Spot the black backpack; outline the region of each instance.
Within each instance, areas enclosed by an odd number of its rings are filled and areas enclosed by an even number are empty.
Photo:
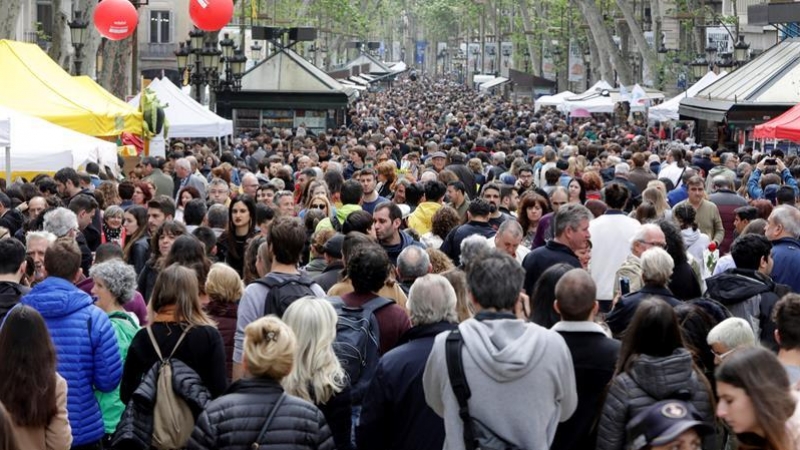
[[[375,371],[380,357],[380,334],[379,327],[375,312],[383,307],[393,304],[393,300],[377,296],[360,307],[349,307],[338,297],[329,298],[337,313],[338,317],[334,350],[350,380],[352,403],[358,406]]]
[[[308,296],[316,297],[318,295],[310,288],[316,283],[305,275],[290,275],[285,278],[280,279],[275,276],[266,275],[266,277],[253,281],[268,288],[268,293],[265,299],[264,315],[274,314],[280,318],[291,303],[300,298]]]

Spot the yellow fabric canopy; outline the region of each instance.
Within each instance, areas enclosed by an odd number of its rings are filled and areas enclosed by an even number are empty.
[[[55,124],[92,136],[116,136],[124,132],[142,134],[142,114],[135,108],[118,99],[87,77],[85,81],[78,77],[72,77],[36,45],[8,40],[0,40],[0,104],[43,119]]]

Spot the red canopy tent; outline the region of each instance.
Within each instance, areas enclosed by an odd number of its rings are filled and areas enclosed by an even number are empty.
[[[800,142],[800,103],[779,116],[754,128],[753,138],[759,139],[791,140],[789,141]]]

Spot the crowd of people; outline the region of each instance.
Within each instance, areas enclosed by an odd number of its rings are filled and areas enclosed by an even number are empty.
[[[796,206],[800,158],[775,150],[766,155],[747,147],[704,146],[686,133],[601,117],[569,121],[556,111],[509,103],[450,82],[424,78],[400,80],[384,91],[366,94],[352,107],[345,126],[316,133],[305,128],[249,130],[220,149],[215,141],[172,141],[166,157],[144,156],[121,177],[96,164],[0,183],[0,450],[195,449],[554,449],[735,449],[800,450],[800,211]]]

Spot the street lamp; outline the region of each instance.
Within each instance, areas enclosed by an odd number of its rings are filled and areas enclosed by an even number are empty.
[[[669,51],[663,43],[662,43],[658,50],[657,49],[658,57],[658,58],[660,62],[664,62],[666,58]]]
[[[693,77],[698,80],[704,76],[708,70],[708,63],[703,56],[698,56],[694,61],[690,63],[690,67],[692,72]]]
[[[474,65],[473,74],[477,73],[478,57],[480,51],[477,47],[473,47],[472,49],[472,53],[474,60]]]
[[[178,68],[182,75],[188,70],[190,77],[190,82],[194,87],[196,100],[202,103],[202,91],[205,86],[210,86],[213,91],[237,91],[241,89],[241,79],[247,59],[244,55],[244,50],[237,48],[234,42],[227,33],[223,35],[223,39],[218,44],[214,41],[205,41],[206,34],[197,28],[189,32],[190,39],[185,43],[180,43],[179,49],[175,52]],[[255,42],[251,47],[252,51],[260,57],[261,45]]]
[[[706,59],[710,67],[714,65],[715,61],[715,57],[718,51],[718,49],[709,38],[707,47],[705,49]]]
[[[261,58],[261,52],[263,48],[261,44],[260,43],[256,41],[250,46],[251,54],[251,59],[255,62],[257,63]]]
[[[82,12],[78,11],[74,11],[74,19],[68,23],[70,30],[71,38],[71,42],[75,50],[75,75],[81,75],[81,68],[83,55],[82,54],[82,50],[86,42],[88,36],[87,32],[88,25],[88,21],[82,18]]]
[[[490,67],[490,73],[494,74],[495,70],[494,63],[495,65],[495,59],[496,51],[494,47],[490,47],[487,52],[490,57],[491,64]]]
[[[738,42],[734,46],[734,58],[737,65],[742,65],[747,61],[748,57],[750,44],[746,43],[744,39],[744,35],[738,35]]]

